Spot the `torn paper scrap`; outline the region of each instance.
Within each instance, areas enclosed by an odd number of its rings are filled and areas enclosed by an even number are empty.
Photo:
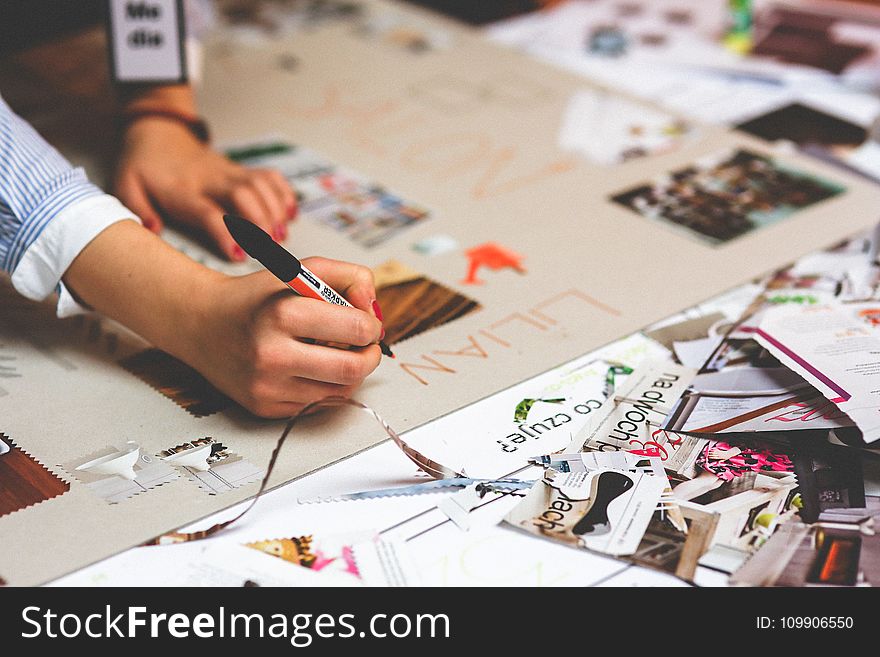
[[[880,439],[880,302],[847,304],[825,304],[817,306],[782,306],[768,310],[764,315],[754,335],[756,341],[793,371],[803,377],[850,418],[862,431],[865,442],[871,443]]]
[[[732,576],[730,582],[735,585],[799,587],[808,586],[877,586],[880,582],[880,534],[873,528],[880,517],[876,504],[872,508],[862,509],[867,519],[835,517],[826,521],[823,515],[818,523],[811,525],[794,522],[786,523],[747,561]]]
[[[536,483],[525,499],[505,516],[505,522],[533,534],[575,546],[615,556],[635,553],[657,507],[667,482],[662,478],[619,470],[604,469],[596,471],[563,474],[550,470],[543,479]]]
[[[651,475],[664,480],[666,484],[657,510],[661,512],[661,520],[667,519],[676,530],[686,534],[687,526],[675,500],[669,479],[661,459],[656,456],[646,456],[627,451],[608,452],[604,451],[590,451],[572,454],[560,454],[543,456],[531,460],[536,465],[541,465],[561,473],[587,472],[603,469],[615,469]]]
[[[574,152],[597,164],[604,165],[614,165],[642,157],[669,152],[678,147],[683,138],[692,131],[690,124],[669,114],[629,100],[598,91],[586,90],[574,94],[569,100],[557,138],[559,147],[564,151]]]
[[[758,432],[842,428],[852,426],[851,420],[797,373],[783,366],[758,343],[753,338],[763,312],[775,305],[791,305],[799,302],[781,300],[778,295],[773,298],[761,297],[762,310],[734,328],[714,349],[669,415],[664,426],[671,431],[704,434],[714,434],[730,432]]]
[[[410,557],[406,543],[401,540],[384,538],[370,533],[359,532],[355,533],[316,536],[310,535],[271,539],[247,543],[246,546],[276,557],[297,566],[317,572],[325,571],[350,576],[353,584],[362,584],[368,586],[410,586],[418,583],[418,578]]]
[[[674,404],[683,394],[694,374],[694,370],[668,362],[653,361],[644,364],[633,372],[616,394],[591,415],[591,420],[576,434],[565,451],[571,453],[585,451],[633,451],[644,456],[658,456],[666,469],[685,477],[692,476],[693,465],[703,443],[699,438],[677,434],[661,428]]]
[[[437,508],[462,531],[470,531],[481,523],[497,524],[497,519],[486,518],[485,516],[476,516],[471,513],[501,496],[509,495],[516,497],[524,497],[533,485],[534,481],[500,480],[481,480],[475,481],[462,490],[445,497],[438,502]]]

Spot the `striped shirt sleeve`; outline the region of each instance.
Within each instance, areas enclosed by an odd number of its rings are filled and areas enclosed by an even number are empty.
[[[105,194],[88,180],[82,168],[75,168],[40,136],[30,125],[14,113],[0,96],[0,269],[10,274],[13,285],[20,294],[39,301],[56,291],[60,293],[58,310],[60,315],[72,314],[79,310],[60,280],[63,274],[80,251],[105,228],[117,221],[136,218],[134,214],[113,197]]]

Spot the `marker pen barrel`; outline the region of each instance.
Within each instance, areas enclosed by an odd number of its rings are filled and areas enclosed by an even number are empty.
[[[353,306],[333,289],[316,275],[299,262],[299,273],[286,283],[293,291],[302,296],[319,300],[346,307],[352,308]],[[379,346],[384,355],[394,358],[394,354],[384,342],[380,339]]]
[[[300,263],[300,271],[295,277],[286,283],[289,287],[302,296],[326,301],[338,305],[348,307],[353,307],[352,305],[316,275]]]

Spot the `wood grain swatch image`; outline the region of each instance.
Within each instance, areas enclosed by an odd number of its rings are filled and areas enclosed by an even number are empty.
[[[0,453],[0,517],[56,497],[68,491],[71,486],[54,474],[43,465],[20,448],[5,434],[0,433],[0,444],[4,443],[10,450]]]
[[[150,348],[119,361],[120,365],[195,417],[205,417],[226,409],[235,403],[210,384],[201,374],[178,359],[156,348]]]
[[[386,332],[385,343],[395,344],[428,330],[458,319],[481,308],[479,303],[453,290],[433,281],[403,264],[392,260],[378,266],[374,271],[378,302],[383,312],[383,322]]]

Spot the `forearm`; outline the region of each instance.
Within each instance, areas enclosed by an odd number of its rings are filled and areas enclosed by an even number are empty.
[[[63,277],[64,284],[85,304],[127,326],[153,344],[189,362],[195,345],[191,343],[199,333],[199,326],[209,305],[205,298],[223,276],[196,263],[132,221],[122,221],[108,227],[86,246],[74,260]]]

